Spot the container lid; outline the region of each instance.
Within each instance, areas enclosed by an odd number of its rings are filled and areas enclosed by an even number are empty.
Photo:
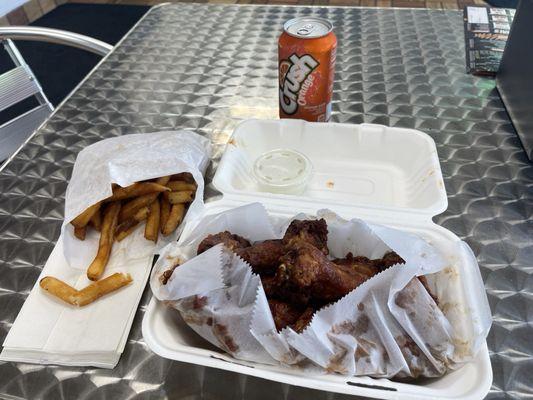
[[[302,17],[298,18],[295,18],[288,21],[284,24],[284,31],[290,35],[299,38],[318,38],[326,35],[332,31],[333,27],[331,23],[325,19],[313,17]]]
[[[310,160],[303,154],[297,151],[289,149],[276,149],[264,153],[255,160],[253,167],[253,174],[259,185],[266,191],[276,193],[281,193],[294,194],[303,192],[312,172],[312,165]]]
[[[295,210],[306,208],[329,208],[335,210],[347,209],[344,215],[379,215],[388,218],[429,219],[447,209],[447,198],[435,143],[429,135],[416,130],[369,124],[314,123],[293,119],[275,120],[247,120],[238,125],[221,159],[212,183],[228,199],[252,202],[259,201],[266,205],[283,204]],[[312,172],[301,193],[284,191],[282,181],[294,189],[307,173],[305,159],[312,165]],[[272,190],[277,184],[282,186],[278,190]]]

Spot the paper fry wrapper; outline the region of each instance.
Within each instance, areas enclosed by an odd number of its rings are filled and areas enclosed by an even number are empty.
[[[197,190],[194,201],[190,205],[182,225],[187,221],[201,214],[204,206],[203,201],[204,184],[203,175],[208,164],[211,148],[208,140],[192,132],[186,131],[170,131],[145,134],[132,134],[103,140],[87,147],[78,154],[66,192],[65,207],[65,217],[62,227],[65,257],[70,266],[79,269],[86,269],[97,252],[100,233],[89,230],[84,242],[75,238],[72,226],[69,222],[90,206],[112,195],[112,183],[125,187],[139,181],[185,172],[191,173],[197,184]],[[144,224],[139,224],[138,228],[130,235],[120,242],[114,243],[113,254],[124,253],[114,258],[123,261],[144,257],[154,252],[154,243],[144,239]],[[179,228],[174,234],[164,238],[160,235],[156,250],[175,240],[179,233]]]
[[[356,219],[345,221],[329,210],[319,211],[316,217],[298,215],[290,219],[271,218],[261,204],[254,203],[204,218],[177,243],[173,243],[164,248],[150,278],[151,287],[155,296],[178,310],[192,329],[209,341],[238,359],[270,364],[281,364],[348,375],[363,375],[392,378],[436,377],[459,367],[473,358],[485,339],[491,324],[491,314],[477,264],[467,245],[459,241],[442,241],[437,246],[415,235]],[[407,262],[393,266],[368,280],[341,299],[316,312],[310,324],[301,334],[288,327],[278,333],[259,276],[254,274],[248,264],[222,245],[218,245],[196,257],[198,243],[208,235],[226,230],[244,237],[253,242],[282,237],[291,219],[325,218],[328,226],[328,245],[331,257],[342,259],[348,252],[373,259],[381,257],[392,249]],[[438,306],[420,281],[418,276],[425,276],[432,294],[438,298]],[[164,273],[173,267],[174,271],[164,285]]]

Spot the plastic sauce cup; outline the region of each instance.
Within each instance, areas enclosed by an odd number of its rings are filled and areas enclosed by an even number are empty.
[[[253,174],[258,184],[260,191],[285,194],[301,194],[305,189],[311,176],[313,168],[311,163],[307,156],[294,150],[288,149],[277,149],[264,153],[255,160],[253,167]]]

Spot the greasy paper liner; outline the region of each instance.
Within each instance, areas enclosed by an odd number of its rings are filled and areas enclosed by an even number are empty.
[[[65,217],[62,227],[65,258],[70,266],[79,269],[86,269],[96,254],[100,233],[89,230],[84,242],[75,238],[73,227],[69,222],[90,206],[112,195],[112,183],[126,186],[139,181],[185,172],[191,173],[197,184],[195,199],[190,205],[181,226],[189,220],[199,216],[204,208],[203,199],[204,185],[203,174],[208,164],[211,151],[211,147],[208,140],[192,132],[186,131],[167,131],[154,133],[125,135],[100,141],[85,148],[78,154],[66,192],[65,207]],[[138,228],[130,235],[120,242],[114,244],[112,253],[122,253],[120,258],[124,263],[128,260],[146,257],[177,238],[181,228],[167,237],[159,236],[159,240],[154,250],[154,243],[143,238],[144,224],[139,224]]]
[[[325,218],[328,225],[328,245],[331,257],[344,257],[348,252],[371,258],[381,258],[387,251],[394,250],[405,260],[405,264],[393,266],[370,279],[338,301],[318,311],[307,328],[300,334],[289,328],[277,332],[259,276],[255,275],[248,264],[223,246],[218,245],[195,257],[198,244],[206,235],[226,230],[254,241],[281,237],[292,219],[315,218],[305,215],[298,215],[291,219],[271,218],[261,204],[254,203],[204,218],[181,240],[164,248],[150,278],[151,289],[158,299],[179,310],[187,324],[201,336],[238,359],[270,364],[278,363],[318,371],[392,378],[438,377],[472,359],[485,339],[491,323],[490,311],[475,259],[464,242],[447,240],[434,246],[416,235],[356,219],[345,221],[329,210],[318,211],[316,218]],[[438,306],[417,277],[426,276],[431,292],[438,297]],[[178,265],[167,283],[162,285],[162,273]]]

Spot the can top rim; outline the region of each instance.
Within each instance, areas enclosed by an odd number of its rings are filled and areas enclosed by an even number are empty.
[[[285,32],[289,35],[295,37],[303,39],[310,39],[319,38],[325,36],[330,33],[333,29],[332,23],[327,20],[323,18],[315,17],[298,17],[289,20],[285,22],[283,27]],[[296,33],[290,31],[290,27],[300,22],[317,23],[323,25],[326,29],[326,31],[318,32],[315,34],[310,34],[304,35]]]

